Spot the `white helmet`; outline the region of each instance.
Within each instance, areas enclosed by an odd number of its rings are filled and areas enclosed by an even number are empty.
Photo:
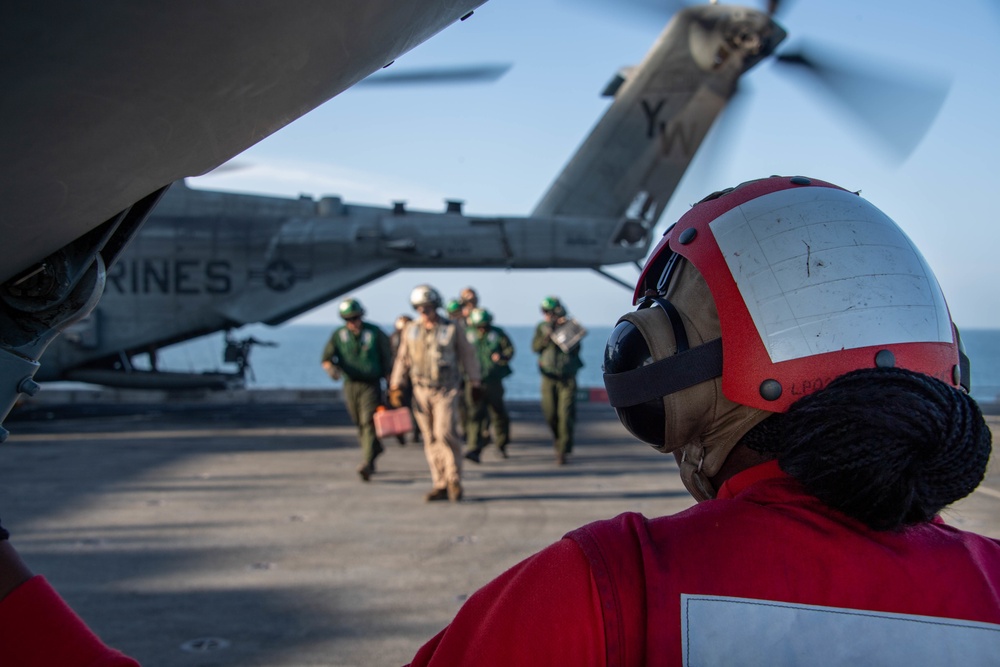
[[[442,301],[440,294],[432,287],[428,285],[419,285],[412,290],[410,297],[411,305],[415,308],[424,305],[431,305],[435,308],[441,307]]]
[[[634,298],[640,309],[619,319],[605,352],[605,379],[610,401],[628,430],[662,451],[678,454],[685,486],[699,499],[715,495],[707,478],[714,476],[740,438],[771,413],[785,412],[794,401],[823,387],[833,379],[855,369],[893,366],[928,374],[952,386],[967,385],[966,361],[939,285],[920,253],[892,220],[860,196],[825,182],[799,177],[774,177],[746,183],[708,197],[690,210],[666,234],[653,253],[638,282]]]

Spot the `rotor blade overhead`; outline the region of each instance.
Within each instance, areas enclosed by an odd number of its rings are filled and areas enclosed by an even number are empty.
[[[640,21],[651,20],[661,22],[666,22],[676,13],[695,2],[683,0],[627,0],[616,2],[609,0],[561,0],[564,5],[572,5],[574,9],[583,6],[588,6],[594,10],[606,14],[611,14],[628,19]]]
[[[950,84],[946,79],[924,72],[918,77],[901,67],[888,64],[877,70],[870,62],[851,61],[840,55],[834,55],[830,48],[811,45],[806,48],[776,56],[778,62],[804,74],[808,74],[813,82],[845,111],[849,112],[862,127],[877,138],[899,161],[905,160],[914,150],[929,130],[947,96]]]
[[[512,65],[508,63],[490,63],[474,65],[424,68],[416,69],[384,70],[374,73],[355,85],[360,86],[413,85],[438,84],[460,84],[496,81],[509,71]]]
[[[217,175],[241,171],[249,168],[253,165],[245,160],[233,159],[218,166],[202,175],[206,176],[213,175]]]
[[[441,67],[392,71],[381,70],[358,82],[356,86],[380,87],[385,86],[428,85],[440,84],[455,85],[493,82],[502,77],[513,65],[509,63],[495,63],[464,66]],[[254,165],[246,161],[233,159],[207,172],[202,176],[223,174],[248,169]]]
[[[605,11],[639,15],[652,18],[666,20],[679,11],[686,7],[701,3],[694,0],[626,0],[617,3],[610,0],[563,0],[564,3],[576,6],[584,4],[599,8]],[[761,8],[769,15],[776,16],[787,13],[790,7],[794,5],[794,0],[758,0],[758,2],[746,3],[752,6]]]

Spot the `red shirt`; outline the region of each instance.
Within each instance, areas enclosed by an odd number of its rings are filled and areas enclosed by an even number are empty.
[[[41,576],[36,576],[19,586],[0,602],[0,665],[16,667],[139,667],[137,662],[104,645],[66,604]]]
[[[582,527],[550,547],[515,566],[472,596],[449,626],[420,649],[411,665],[565,665],[814,664],[832,655],[849,664],[871,664],[919,659],[920,664],[994,664],[1000,657],[1000,612],[1000,542],[956,529],[937,521],[894,532],[878,532],[822,504],[771,462],[745,471],[725,483],[717,498],[675,515],[650,520],[633,512]]]

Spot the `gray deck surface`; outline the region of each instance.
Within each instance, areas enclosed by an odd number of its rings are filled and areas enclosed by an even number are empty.
[[[423,502],[430,479],[421,445],[388,443],[371,483],[362,483],[355,472],[360,457],[354,430],[339,402],[310,396],[292,402],[258,398],[217,403],[35,405],[7,419],[10,439],[0,447],[0,515],[30,566],[47,577],[104,640],[150,667],[399,665],[409,661],[420,645],[446,625],[467,597],[497,574],[580,525],[631,510],[654,516],[681,510],[693,503],[678,480],[674,460],[631,438],[606,404],[580,404],[577,447],[568,466],[556,467],[551,442],[537,403],[512,403],[513,439],[507,461],[488,449],[481,465],[465,463],[466,500],[457,504]],[[1000,538],[1000,473],[994,472],[974,495],[946,513],[948,522]],[[995,432],[1000,418],[988,417]]]

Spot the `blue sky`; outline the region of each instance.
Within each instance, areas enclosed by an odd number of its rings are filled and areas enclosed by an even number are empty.
[[[670,17],[620,2],[536,0],[489,0],[469,21],[452,26],[397,61],[395,68],[498,62],[514,64],[504,78],[492,84],[349,90],[236,158],[244,168],[190,181],[194,187],[294,196],[336,194],[349,202],[384,205],[403,199],[413,208],[441,209],[446,198],[463,199],[470,214],[527,214],[610,102],[598,95],[617,68],[639,63]],[[911,77],[950,81],[948,96],[927,136],[905,162],[891,160],[878,141],[813,90],[772,63],[761,64],[744,79],[747,90],[722,132],[714,129],[660,220],[661,230],[706,193],[753,178],[776,173],[812,175],[858,191],[895,219],[923,252],[942,285],[956,322],[962,328],[1000,328],[999,225],[993,204],[1000,187],[994,180],[1000,137],[992,120],[1000,111],[996,67],[1000,62],[1000,9],[991,8],[990,0],[959,0],[948,4],[928,0],[796,1],[778,19],[789,32],[786,49],[805,39],[842,51],[869,68],[903,64]],[[399,271],[356,292],[375,321],[388,322],[409,309],[407,298],[413,285],[429,281],[448,299],[466,285],[474,286],[501,325],[536,322],[540,298],[551,293],[561,297],[575,316],[589,325],[611,325],[630,308],[630,292],[589,271],[451,271]],[[337,322],[335,305],[324,306],[298,319],[305,322]],[[612,270],[627,281],[636,279],[636,267],[624,266]]]

